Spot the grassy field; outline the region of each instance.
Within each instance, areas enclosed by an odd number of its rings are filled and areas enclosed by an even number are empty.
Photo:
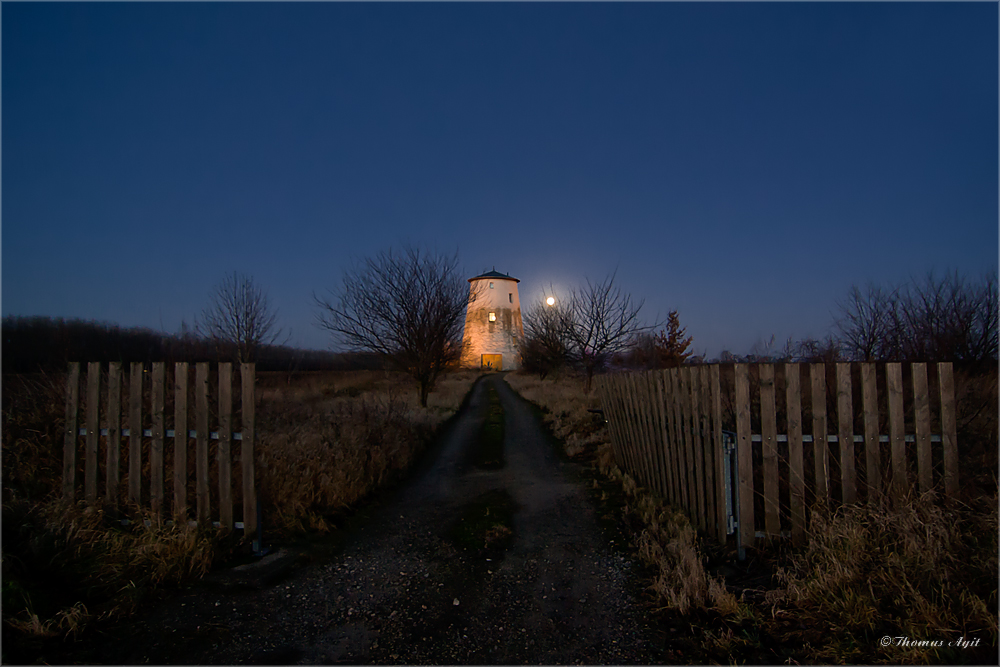
[[[104,516],[103,511],[80,504],[68,508],[58,499],[61,489],[65,379],[64,375],[7,375],[3,377],[2,439],[3,465],[3,633],[5,657],[11,642],[43,649],[44,641],[77,636],[93,624],[129,616],[154,591],[180,584],[249,549],[237,533],[226,535],[214,529],[136,523],[126,528]],[[437,429],[457,411],[479,373],[458,371],[441,378],[425,409],[419,406],[416,383],[402,374],[370,371],[258,375],[257,387],[257,483],[270,540],[329,529],[364,497],[399,480],[429,443]]]
[[[808,544],[795,551],[783,544],[761,552],[751,550],[747,563],[734,563],[734,553],[700,537],[683,514],[637,483],[615,464],[608,433],[587,409],[600,407],[596,392],[585,394],[582,379],[568,374],[545,382],[529,375],[509,374],[505,378],[516,391],[542,408],[546,423],[570,456],[588,462],[621,484],[626,518],[633,527],[633,546],[650,567],[649,593],[658,608],[657,614],[677,663],[780,663],[995,664],[997,653],[998,502],[995,477],[989,490],[948,511],[924,497],[898,507],[855,507],[828,514],[814,512]],[[996,441],[995,421],[987,420],[984,433],[968,434],[978,457],[982,439]]]

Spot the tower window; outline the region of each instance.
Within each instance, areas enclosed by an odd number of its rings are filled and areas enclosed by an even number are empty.
[[[511,303],[513,302],[512,297],[512,293],[509,293],[509,302]]]
[[[490,312],[488,316],[489,321],[492,322],[496,321],[496,315],[494,312]]]
[[[492,289],[494,288],[494,284],[491,280],[491,282],[489,282],[489,288]]]

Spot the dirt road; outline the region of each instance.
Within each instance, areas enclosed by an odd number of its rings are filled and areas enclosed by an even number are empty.
[[[466,408],[412,480],[350,534],[345,545],[331,556],[296,568],[284,579],[256,590],[200,586],[172,598],[133,624],[126,634],[76,657],[87,661],[124,664],[159,663],[213,664],[224,663],[293,664],[297,663],[522,664],[531,663],[646,664],[654,661],[640,603],[636,602],[638,567],[624,551],[616,550],[600,527],[574,465],[559,459],[531,411],[497,374],[477,382]],[[503,466],[478,466],[475,454],[490,406],[491,386],[503,410]]]

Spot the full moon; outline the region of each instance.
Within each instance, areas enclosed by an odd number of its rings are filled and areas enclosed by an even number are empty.
[[[546,299],[546,303],[550,306],[554,305],[555,301],[554,297],[549,297]]]

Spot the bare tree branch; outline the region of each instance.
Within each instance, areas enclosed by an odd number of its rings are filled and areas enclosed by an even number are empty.
[[[573,291],[566,312],[566,334],[570,344],[569,357],[583,367],[587,377],[586,390],[590,390],[594,373],[605,366],[609,358],[631,346],[638,335],[662,326],[662,321],[646,326],[638,318],[644,301],[634,302],[631,296],[614,285],[616,271],[599,283],[591,283],[588,278],[586,288]]]
[[[276,328],[277,312],[271,308],[266,292],[254,282],[254,277],[233,272],[227,275],[221,283],[215,287],[208,307],[203,310],[196,323],[196,329],[200,334],[221,344],[234,346],[236,359],[239,363],[256,361],[258,350],[262,345],[283,344],[279,340],[283,330]]]
[[[848,355],[860,361],[870,361],[893,358],[899,354],[899,290],[895,288],[887,289],[869,283],[864,291],[853,285],[846,299],[838,303],[840,314],[835,323],[835,327],[840,334],[841,341]]]

